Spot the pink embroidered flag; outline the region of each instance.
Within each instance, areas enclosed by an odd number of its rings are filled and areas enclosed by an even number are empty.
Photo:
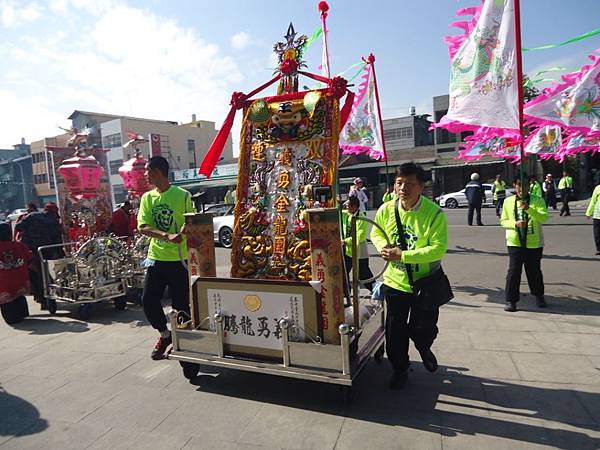
[[[477,7],[460,9],[456,15],[473,15],[471,20],[452,23],[464,31],[461,35],[446,37],[451,60],[451,76],[449,92],[449,112],[433,127],[440,127],[454,133],[473,131],[476,137],[470,143],[471,147],[480,143],[485,143],[495,138],[506,138],[518,143],[520,136],[516,51],[514,0],[485,0]],[[470,149],[468,144],[465,149]]]
[[[525,141],[525,148],[524,150],[526,154],[536,154],[539,158],[544,159],[560,158],[562,153],[562,138],[561,127],[554,125],[547,125],[536,130],[535,132],[531,133]]]
[[[375,95],[375,87],[371,64],[366,64],[364,70],[353,105],[350,117],[340,134],[340,139],[339,144],[343,154],[368,154],[372,159],[383,160],[385,157],[382,142],[382,134],[379,125]]]
[[[545,90],[538,96],[526,104],[524,108],[524,113],[527,123],[542,126],[550,124],[560,125],[571,135],[574,131],[578,134],[600,131],[600,55],[590,55],[592,63],[582,67],[580,71],[562,76],[562,82]]]

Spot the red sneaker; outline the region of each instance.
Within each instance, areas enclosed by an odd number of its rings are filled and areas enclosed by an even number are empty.
[[[166,350],[172,343],[172,339],[170,334],[168,338],[159,337],[159,338],[151,354],[151,358],[154,360],[164,359]]]

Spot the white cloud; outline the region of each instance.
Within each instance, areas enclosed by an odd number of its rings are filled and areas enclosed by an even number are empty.
[[[0,148],[11,145],[23,136],[29,141],[57,134],[56,123],[66,124],[66,117],[76,109],[157,119],[187,121],[193,112],[202,119],[215,121],[218,128],[226,113],[231,93],[242,78],[237,63],[231,58],[223,54],[219,47],[202,39],[195,31],[182,27],[175,21],[135,8],[115,4],[113,8],[108,9],[98,15],[81,13],[85,18],[53,38],[26,36],[0,46],[0,57],[7,57],[13,64],[0,73],[0,140]],[[84,0],[57,2],[53,7],[55,11],[81,4]],[[91,18],[92,24],[86,39],[79,39],[81,27],[89,25]],[[28,111],[35,111],[35,126],[31,125],[32,116]],[[15,76],[15,69],[20,72],[21,78]],[[28,70],[22,69],[26,62]]]
[[[34,2],[29,3],[24,6],[20,3],[8,0],[0,1],[0,22],[4,27],[9,28],[15,27],[24,24],[33,22],[39,19],[42,15],[44,8],[38,4]]]
[[[250,44],[251,40],[250,35],[245,32],[238,32],[232,36],[230,40],[231,46],[235,48],[236,49],[241,50],[245,48]]]

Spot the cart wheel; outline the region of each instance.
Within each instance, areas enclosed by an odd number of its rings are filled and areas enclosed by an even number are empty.
[[[345,405],[349,405],[351,404],[353,399],[353,395],[352,386],[340,386],[342,394],[343,401]]]
[[[57,311],[57,304],[55,300],[53,299],[46,299],[46,303],[48,312],[52,315],[55,315]]]
[[[114,300],[114,305],[117,310],[124,310],[126,307],[127,300],[126,297],[119,297]]]
[[[78,311],[78,315],[80,319],[85,321],[89,319],[91,314],[91,304],[84,304],[79,306]]]
[[[183,374],[186,379],[191,380],[195,378],[198,374],[200,368],[198,363],[193,363],[180,361],[180,364],[183,370]]]
[[[384,354],[384,345],[381,345],[376,351],[374,354],[374,359],[377,364],[381,364],[383,360]]]

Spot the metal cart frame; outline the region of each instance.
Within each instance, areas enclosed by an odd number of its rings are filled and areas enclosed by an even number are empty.
[[[295,342],[290,340],[290,328],[292,324],[287,318],[281,319],[283,361],[276,362],[255,357],[242,357],[226,354],[224,339],[224,317],[220,312],[214,315],[216,331],[192,329],[192,322],[183,313],[173,310],[169,313],[172,331],[173,349],[168,358],[181,361],[185,378],[192,379],[198,374],[199,364],[230,369],[274,375],[340,385],[346,388],[345,393],[349,392],[354,380],[362,371],[372,356],[378,363],[383,360],[385,337],[385,309],[382,301],[369,318],[359,325],[359,300],[358,296],[359,284],[371,281],[379,277],[387,267],[387,263],[379,274],[368,280],[358,280],[358,256],[356,236],[356,220],[365,220],[383,231],[381,227],[373,221],[365,217],[352,217],[351,224],[354,269],[352,283],[353,292],[352,299],[354,314],[354,324],[341,324],[338,329],[341,340],[340,345],[315,342]]]
[[[65,243],[42,246],[38,248],[40,262],[44,296],[50,314],[55,314],[57,310],[57,301],[66,302],[79,305],[78,316],[83,320],[87,320],[91,314],[91,304],[114,299],[115,309],[122,310],[126,307],[126,285],[123,277],[116,278],[112,281],[102,284],[96,284],[92,279],[85,285],[66,285],[59,283],[53,278],[54,266],[73,267],[76,272],[78,270],[76,258],[72,256],[55,259],[45,259],[43,251],[53,248],[60,248],[67,249],[74,248],[81,244],[78,242]]]

